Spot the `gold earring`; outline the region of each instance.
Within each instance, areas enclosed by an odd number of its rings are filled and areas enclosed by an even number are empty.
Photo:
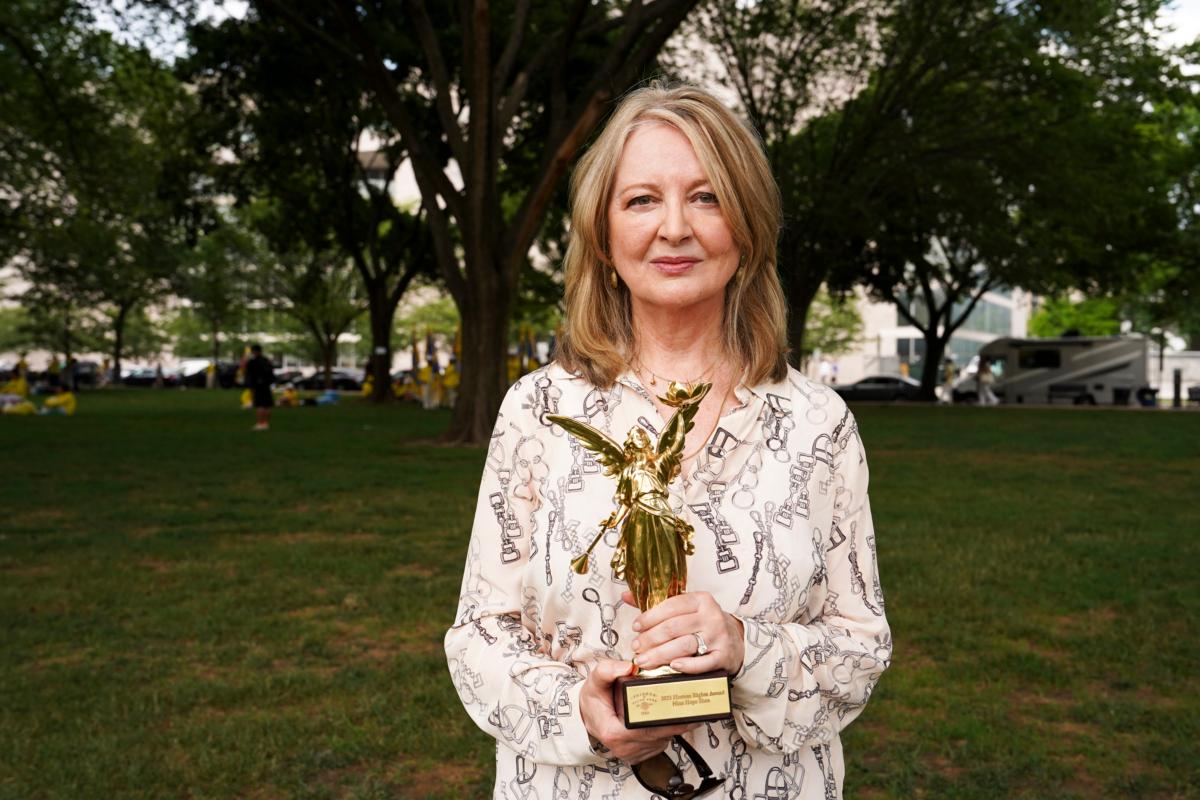
[[[611,267],[609,277],[609,281],[610,285],[614,290],[618,288],[618,275],[616,269]]]

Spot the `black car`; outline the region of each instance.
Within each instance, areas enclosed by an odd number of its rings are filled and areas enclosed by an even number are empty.
[[[236,376],[239,364],[233,361],[217,361],[216,384],[219,388],[233,388],[236,383]],[[193,388],[205,388],[207,384],[207,364],[203,368],[194,370],[187,374],[181,374],[178,379],[179,384],[185,386]]]
[[[332,369],[331,376],[333,389],[347,391],[356,391],[362,388],[362,378],[355,372],[343,369]],[[319,369],[311,375],[298,381],[293,381],[293,385],[305,390],[320,390],[325,388],[325,375],[323,369]]]
[[[127,386],[136,386],[149,387],[155,384],[157,376],[156,368],[146,367],[141,367],[128,370],[123,374],[122,383]],[[178,373],[170,371],[163,371],[163,387],[177,387],[180,383],[180,377]]]
[[[275,385],[289,385],[299,386],[299,383],[303,380],[304,376],[302,371],[297,369],[290,368],[275,371]]]
[[[911,378],[896,374],[887,374],[867,377],[855,383],[842,386],[834,386],[835,390],[847,401],[902,401],[918,399],[920,391],[920,382]]]

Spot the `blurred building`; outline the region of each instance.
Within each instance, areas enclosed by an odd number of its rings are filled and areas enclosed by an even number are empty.
[[[896,305],[872,301],[862,290],[856,290],[856,304],[863,321],[863,334],[858,345],[850,352],[829,358],[837,367],[837,383],[851,383],[873,374],[906,372],[918,379],[926,350],[922,332],[905,320]],[[997,289],[984,294],[963,324],[956,330],[949,343],[945,355],[953,358],[958,369],[965,367],[984,345],[1000,336],[1026,336],[1028,323],[1035,308],[1035,296],[1020,289]],[[927,317],[922,303],[913,302],[909,308],[911,314],[923,323]],[[818,377],[818,363],[809,363],[809,373],[814,379]],[[955,306],[955,316],[961,313],[964,306]]]

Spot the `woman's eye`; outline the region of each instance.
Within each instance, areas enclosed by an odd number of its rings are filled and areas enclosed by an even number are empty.
[[[653,200],[652,196],[645,195],[632,198],[628,203],[629,206],[642,206],[650,204]]]
[[[715,194],[710,192],[700,192],[695,197],[696,201],[702,204],[711,205],[717,204],[717,198]]]

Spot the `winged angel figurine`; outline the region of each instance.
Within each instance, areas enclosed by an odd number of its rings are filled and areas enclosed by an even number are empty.
[[[676,409],[659,438],[656,450],[643,428],[635,427],[628,433],[623,448],[606,434],[583,422],[560,415],[547,415],[548,419],[576,438],[582,446],[595,454],[605,473],[617,479],[614,501],[619,505],[601,524],[600,530],[585,552],[572,560],[572,567],[578,574],[587,574],[589,555],[606,532],[621,527],[620,537],[611,563],[616,579],[625,580],[640,609],[647,610],[665,599],[685,591],[687,576],[686,556],[693,553],[693,526],[671,511],[668,499],[668,485],[679,475],[686,434],[690,431],[701,401],[712,386],[708,382],[685,387],[673,381],[660,401]]]

